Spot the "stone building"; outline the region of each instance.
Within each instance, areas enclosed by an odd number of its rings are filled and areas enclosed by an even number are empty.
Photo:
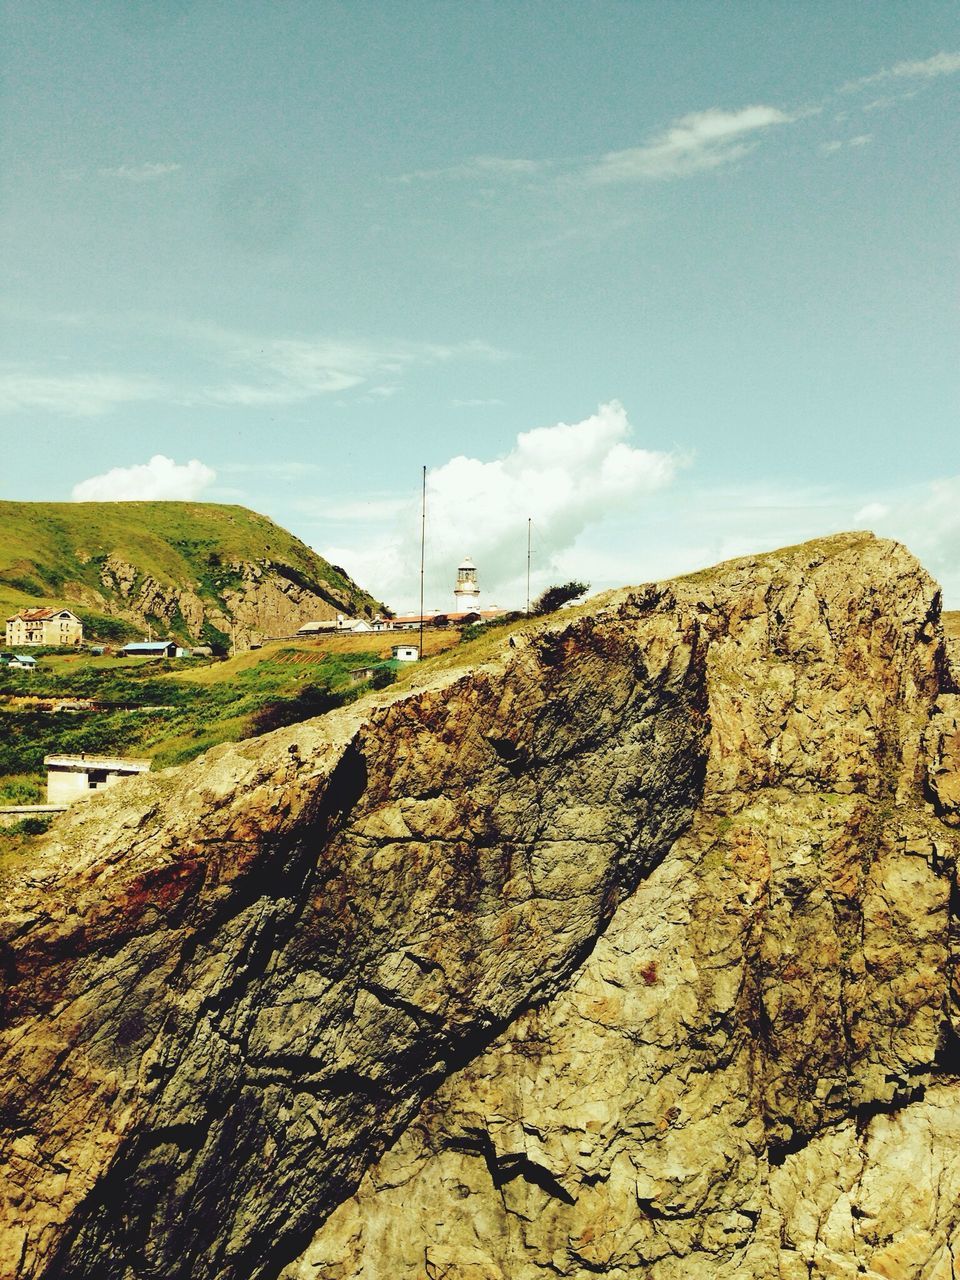
[[[6,619],[6,646],[12,648],[28,645],[61,646],[80,646],[83,640],[83,625],[79,618],[68,609],[55,609],[39,607],[20,611]]]

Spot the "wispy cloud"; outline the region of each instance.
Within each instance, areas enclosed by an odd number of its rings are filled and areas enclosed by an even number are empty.
[[[929,80],[960,72],[960,52],[942,51],[925,59],[903,60],[886,69],[848,82],[842,86],[840,92],[853,92],[872,85],[889,81],[920,80]]]
[[[181,165],[177,163],[145,162],[138,164],[126,164],[114,167],[103,167],[98,170],[101,176],[114,178],[135,183],[141,183],[155,181],[175,172],[181,169]]]
[[[200,398],[210,404],[253,406],[292,403],[319,396],[364,387],[367,395],[381,400],[396,393],[396,385],[382,380],[399,377],[413,366],[429,366],[457,360],[495,360],[505,358],[505,353],[479,340],[450,344],[419,342],[378,343],[361,341],[342,341],[319,338],[286,338],[260,342],[234,335],[225,339],[226,355],[230,363],[243,367],[247,375],[243,380],[205,388]]]
[[[330,496],[297,499],[292,505],[298,512],[326,522],[361,523],[367,529],[396,517],[409,506],[409,498],[389,494],[377,494],[370,496],[360,496],[347,498]]]
[[[510,181],[546,174],[557,181],[600,185],[682,177],[732,163],[756,147],[759,134],[772,126],[792,123],[801,117],[772,106],[754,105],[730,111],[715,108],[683,115],[636,147],[610,152],[602,156],[568,160],[545,159],[537,160],[497,156],[477,156],[456,165],[415,171],[400,176],[399,181],[450,179],[481,182]]]
[[[401,175],[395,180],[403,183],[439,179],[464,179],[511,180],[529,177],[552,167],[554,161],[485,155],[473,157],[455,165],[413,171]]]
[[[293,404],[321,396],[352,391],[372,401],[384,401],[397,394],[402,378],[414,368],[453,362],[495,361],[507,358],[507,353],[480,340],[451,343],[345,340],[321,337],[263,338],[189,320],[164,334],[168,341],[190,344],[191,359],[207,363],[209,378],[185,385],[142,376],[94,372],[50,373],[23,366],[0,366],[0,414],[35,410],[79,416],[97,416],[125,403],[153,401],[185,407],[210,406],[252,408]]]
[[[401,175],[397,181],[452,179],[477,182],[512,181],[542,175],[554,183],[571,183],[598,186],[679,179],[735,164],[758,147],[765,133],[774,128],[790,125],[820,114],[835,95],[831,93],[821,102],[787,110],[770,104],[755,104],[733,109],[714,107],[681,115],[634,147],[612,151],[598,157],[536,159],[501,156],[476,156],[457,164],[415,171]],[[916,94],[917,88],[902,90],[902,85],[960,73],[960,52],[941,52],[925,59],[909,59],[842,85],[835,93],[846,94],[887,82],[899,90],[871,100],[856,110],[877,111],[888,108]],[[873,138],[863,133],[848,140],[828,140],[818,148],[828,154],[849,147],[865,146]]]
[[[732,112],[716,108],[683,116],[638,147],[608,153],[582,172],[586,181],[593,184],[605,184],[676,178],[730,164],[743,157],[757,145],[757,136],[773,126],[789,124],[797,118],[773,106],[751,105]]]
[[[878,533],[904,541],[921,559],[927,568],[939,578],[948,597],[949,607],[960,608],[960,485],[960,474],[936,479],[925,484],[906,487],[899,491],[888,492],[870,501],[856,512],[856,522],[871,527]]]
[[[263,461],[255,463],[243,463],[229,462],[216,464],[219,474],[240,476],[245,475],[267,476],[286,481],[291,481],[319,473],[325,470],[319,464],[297,461],[281,462],[274,462]]]
[[[859,148],[868,145],[872,140],[872,135],[862,134],[846,139],[835,139],[821,143],[818,149],[824,154],[833,154],[845,148]]]
[[[158,454],[144,464],[114,468],[105,473],[81,481],[73,487],[72,496],[74,501],[197,500],[216,478],[216,471],[195,458],[184,464],[178,464],[171,458]]]
[[[38,374],[27,370],[0,371],[0,414],[29,410],[39,410],[83,417],[97,416],[121,404],[154,400],[164,395],[164,388],[157,382],[140,377],[93,373],[60,375]]]

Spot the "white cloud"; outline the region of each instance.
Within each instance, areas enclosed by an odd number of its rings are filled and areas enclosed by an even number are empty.
[[[756,145],[755,136],[772,126],[792,123],[797,117],[770,106],[754,105],[734,111],[727,111],[716,108],[683,116],[639,147],[609,153],[584,170],[583,176],[590,183],[605,184],[680,177],[732,163],[748,153]]]
[[[344,522],[360,522],[368,524],[399,516],[409,505],[408,499],[389,495],[369,497],[360,497],[352,499],[327,499],[309,503],[299,503],[298,507],[302,510],[309,509],[329,520]]]
[[[119,404],[156,399],[163,390],[157,383],[143,378],[104,374],[46,375],[20,370],[0,371],[0,414],[34,409],[78,416],[94,416],[105,412]]]
[[[842,86],[841,92],[854,92],[864,87],[891,80],[932,79],[960,72],[960,52],[942,51],[925,59],[902,60],[891,67],[870,75],[853,80]]]
[[[654,453],[665,467],[637,468],[644,480],[629,496],[605,489],[602,477],[616,462],[603,463],[623,441],[591,425],[608,415],[615,428],[618,406],[607,406],[585,424],[546,429],[540,443],[559,459],[574,483],[551,486],[535,477],[528,500],[515,490],[530,464],[523,435],[505,457],[488,463],[457,459],[431,474],[428,495],[427,606],[450,609],[455,565],[465,552],[479,564],[482,599],[508,607],[523,604],[527,514],[534,516],[533,595],[550,583],[576,577],[590,582],[594,591],[672,577],[736,557],[756,554],[847,530],[868,528],[905,543],[944,587],[945,607],[960,609],[960,475],[868,500],[865,494],[833,486],[799,487],[757,482],[724,488],[670,482],[681,460]],[[381,523],[381,531],[362,545],[352,537],[322,553],[347,567],[358,581],[396,606],[416,608],[419,576],[419,506],[411,498],[395,524]],[[571,431],[581,444],[593,438],[592,460],[583,470],[585,495],[582,504],[575,479],[582,464],[564,433]],[[460,497],[471,470],[492,468],[473,501]],[[368,528],[376,513],[367,511]]]
[[[418,170],[401,175],[397,180],[406,184],[414,181],[452,178],[465,179],[510,180],[530,176],[552,166],[550,161],[494,156],[474,156],[459,164],[431,169]]]
[[[155,181],[179,170],[182,166],[177,163],[146,162],[134,165],[125,164],[115,167],[104,167],[99,170],[100,175],[137,183]]]
[[[294,403],[317,396],[368,387],[366,394],[376,399],[387,399],[398,390],[389,380],[416,366],[427,366],[457,360],[497,360],[506,354],[478,340],[454,344],[411,342],[378,343],[317,338],[285,338],[262,341],[222,332],[217,336],[229,363],[244,366],[245,374],[259,376],[260,381],[245,380],[207,387],[198,398],[207,403],[248,406]]]
[[[822,143],[819,147],[820,152],[824,154],[832,154],[847,147],[860,148],[869,144],[872,140],[872,135],[862,134],[844,140],[836,139]]]
[[[960,608],[960,475],[939,479],[892,494],[885,494],[883,501],[874,501],[860,508],[856,520],[865,522],[879,534],[903,541],[921,560],[927,569],[939,579],[944,588],[950,608]]]
[[[320,473],[325,469],[319,464],[299,461],[277,462],[262,461],[255,463],[218,462],[218,469],[220,474],[268,476],[285,481],[291,481]]]
[[[538,573],[549,577],[559,556],[574,544],[585,530],[616,514],[634,510],[647,496],[669,485],[683,461],[674,454],[637,448],[628,442],[632,432],[624,408],[612,401],[581,422],[539,428],[520,434],[506,455],[487,461],[462,455],[427,473],[427,581],[441,584],[441,597],[450,608],[453,571],[461,556],[469,554],[479,566],[484,601],[494,603],[498,594],[514,605],[522,599],[528,517],[532,521]],[[323,555],[350,566],[351,572],[373,592],[404,608],[415,605],[419,566],[419,511],[416,499],[410,499],[393,529],[386,529],[361,548],[324,548]]]
[[[180,465],[172,459],[159,454],[152,457],[148,463],[111,469],[107,473],[84,480],[73,486],[72,497],[74,501],[197,500],[216,478],[216,471],[195,459]]]
[[[458,361],[493,361],[507,358],[506,353],[477,339],[458,343],[344,341],[325,338],[261,338],[187,320],[162,335],[190,344],[191,356],[205,361],[213,372],[208,386],[179,386],[136,375],[92,373],[48,374],[26,367],[0,366],[0,414],[35,409],[75,416],[96,416],[120,404],[142,401],[157,401],[189,407],[208,405],[250,408],[298,403],[318,396],[357,390],[374,401],[386,401],[400,390],[395,382],[411,369]],[[74,323],[74,317],[64,317],[64,323]]]

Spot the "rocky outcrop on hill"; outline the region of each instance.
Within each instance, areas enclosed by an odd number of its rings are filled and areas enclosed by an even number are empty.
[[[222,567],[224,582],[216,598],[201,594],[201,583],[184,586],[164,584],[113,554],[105,559],[99,574],[103,591],[86,592],[86,602],[103,609],[112,609],[129,620],[144,625],[162,623],[173,631],[184,631],[194,642],[209,638],[208,627],[231,640],[232,648],[245,649],[270,637],[290,635],[307,622],[335,618],[340,611],[350,616],[356,606],[356,591],[341,590],[334,584],[310,584],[287,566],[268,561],[231,563]]]
[[[902,546],[847,534],[658,586],[616,593],[559,620],[517,632],[472,670],[421,671],[423,685],[246,743],[218,748],[185,768],[130,781],[61,823],[27,877],[7,889],[0,934],[3,981],[0,1094],[4,1157],[0,1275],[71,1280],[315,1277],[325,1280],[526,1280],[538,1277],[949,1277],[960,1264],[960,1060],[957,1037],[957,692],[942,636],[937,588]]]
[[[290,635],[306,622],[334,618],[338,612],[367,618],[384,607],[346,574],[268,518],[239,506],[169,501],[120,501],[92,503],[0,503],[0,588],[39,603],[68,603],[91,611],[85,618],[88,638],[116,640],[129,628],[160,630],[184,643],[199,642],[242,649],[265,638]],[[127,629],[113,625],[115,619],[129,624]]]

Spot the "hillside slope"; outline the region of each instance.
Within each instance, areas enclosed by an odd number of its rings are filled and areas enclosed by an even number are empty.
[[[845,534],[674,581],[611,594],[567,615],[476,643],[412,672],[420,687],[369,696],[347,709],[119,786],[58,823],[27,872],[4,884],[0,929],[4,981],[0,1046],[0,1273],[21,1280],[314,1280],[584,1280],[802,1280],[864,1276],[927,1280],[954,1275],[960,1252],[960,914],[960,699],[941,625],[937,586],[901,545]]]
[[[0,604],[7,613],[36,600],[67,605],[124,620],[139,632],[147,626],[185,641],[225,643],[232,633],[238,649],[269,635],[289,634],[309,619],[334,617],[337,611],[363,615],[375,611],[379,604],[338,567],[333,566],[271,520],[240,506],[181,502],[48,503],[0,502]]]

